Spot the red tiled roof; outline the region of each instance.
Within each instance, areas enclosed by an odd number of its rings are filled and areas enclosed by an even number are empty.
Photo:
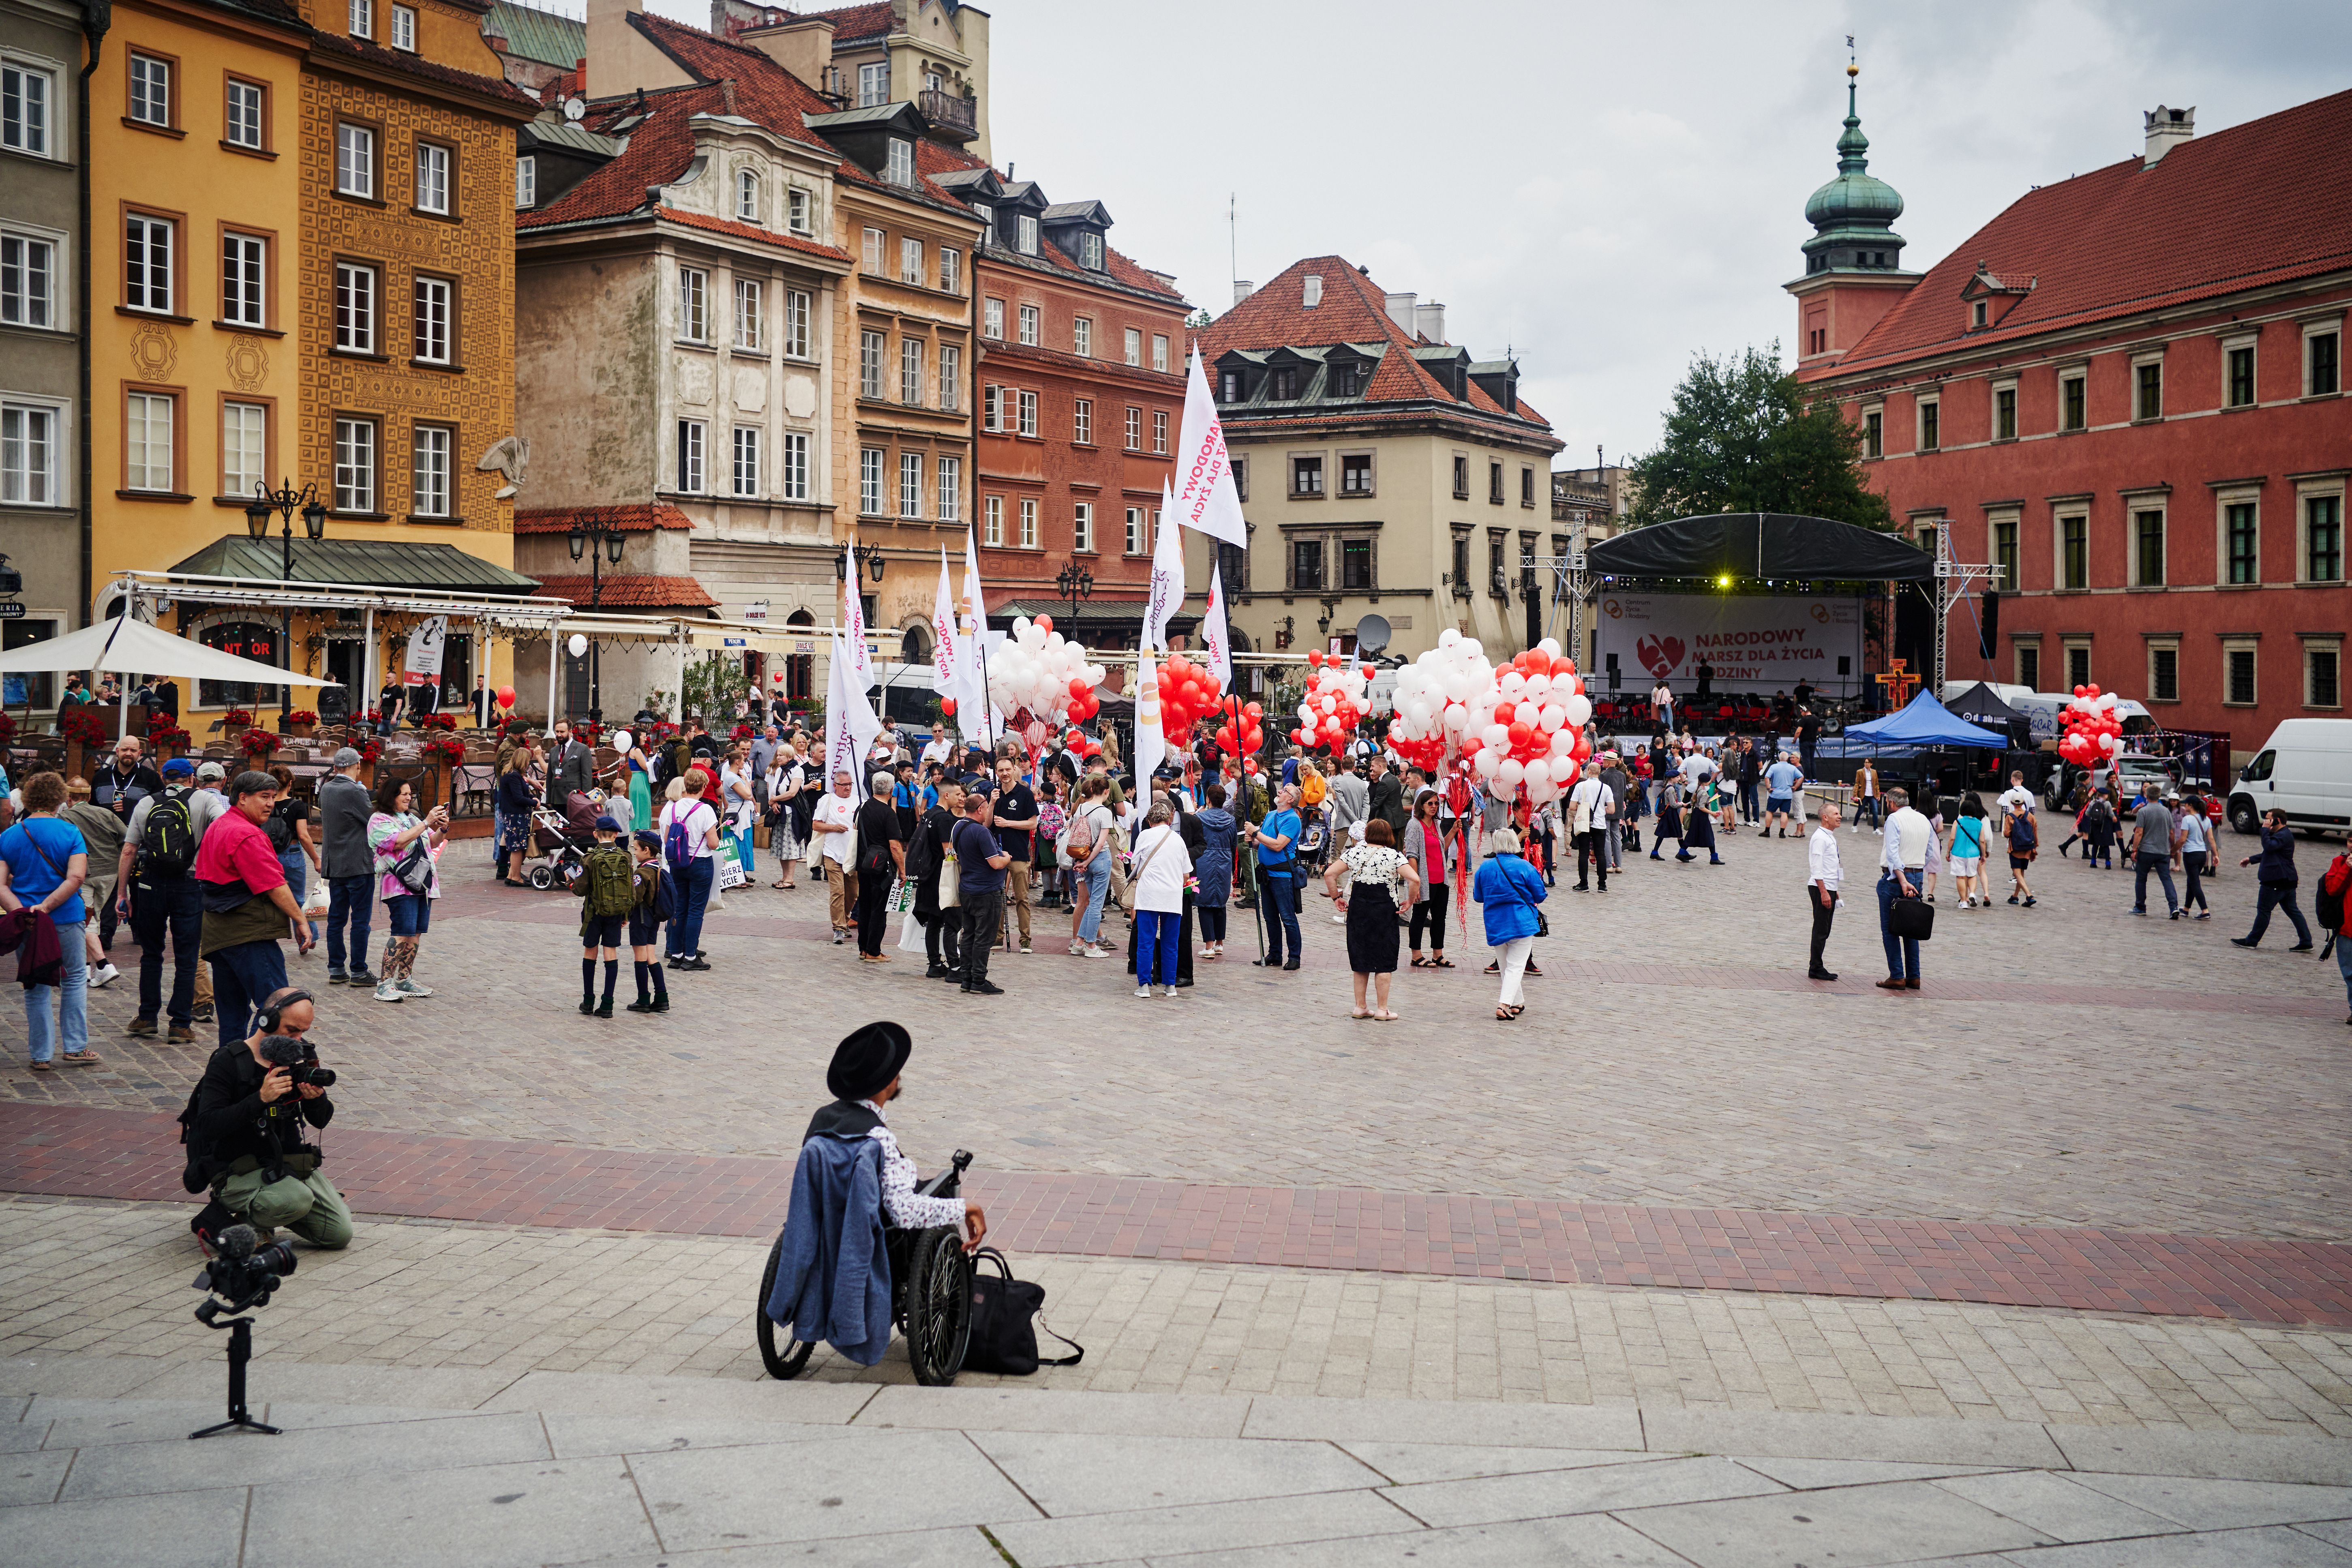
[[[852,5],[834,9],[802,13],[803,16],[822,16],[833,22],[835,26],[834,39],[836,45],[844,42],[887,36],[894,24],[893,5],[886,0],[880,3]]]
[[[651,608],[712,607],[719,604],[693,576],[605,573],[601,579],[600,608]],[[545,576],[530,596],[567,599],[584,608],[593,592],[589,574]]]
[[[845,262],[852,259],[847,251],[811,239],[760,226],[663,206],[656,209],[658,217],[670,221]]]
[[[2056,330],[2190,302],[2352,266],[2352,89],[2177,145],[2153,168],[2137,157],[2023,195],[1937,264],[1825,375],[1840,376],[1958,347],[2004,342]],[[1981,263],[2003,279],[2038,279],[2037,286],[1988,331],[1968,331],[1959,291]]]
[[[600,507],[520,509],[515,512],[513,531],[517,534],[552,534],[568,532],[574,523],[600,523],[626,531],[684,531],[691,529],[690,520],[674,505],[657,502]]]
[[[562,195],[541,206],[517,215],[517,227],[524,229],[642,212],[647,186],[667,184],[682,174],[693,156],[694,137],[687,122],[696,112],[727,113],[722,89],[715,83],[648,91],[644,97],[649,117],[627,132],[628,145],[620,155],[599,166]],[[622,97],[592,106],[584,127],[596,132],[635,110],[635,100]]]
[[[320,30],[312,33],[310,42],[313,49],[331,54],[343,54],[380,68],[465,89],[486,97],[506,100],[522,108],[529,114],[535,114],[541,107],[539,100],[499,78],[483,76],[428,61],[406,51],[386,48],[367,41]]]

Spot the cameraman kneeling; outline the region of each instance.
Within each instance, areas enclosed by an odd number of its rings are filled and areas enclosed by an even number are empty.
[[[333,1077],[317,1065],[316,1052],[302,1037],[314,1020],[314,1005],[307,992],[286,986],[269,994],[256,1015],[257,1031],[246,1039],[219,1047],[208,1061],[199,1088],[189,1142],[211,1179],[212,1202],[191,1226],[206,1244],[220,1228],[240,1220],[258,1227],[285,1227],[321,1249],[343,1249],[352,1236],[352,1215],[341,1195],[320,1170],[320,1153],[316,1142],[306,1142],[305,1128],[323,1129],[335,1110],[317,1076]]]

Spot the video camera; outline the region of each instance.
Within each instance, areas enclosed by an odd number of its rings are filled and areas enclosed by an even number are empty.
[[[216,1241],[220,1255],[207,1261],[192,1287],[208,1292],[208,1299],[195,1310],[195,1317],[209,1327],[220,1313],[235,1314],[268,1304],[285,1277],[296,1272],[297,1259],[290,1244],[281,1241],[260,1247],[255,1227],[241,1224],[224,1228]]]
[[[335,1072],[320,1065],[315,1048],[300,1037],[274,1035],[264,1037],[261,1047],[262,1058],[273,1068],[281,1067],[288,1069],[291,1081],[298,1086],[307,1084],[322,1089],[331,1087],[338,1079]]]

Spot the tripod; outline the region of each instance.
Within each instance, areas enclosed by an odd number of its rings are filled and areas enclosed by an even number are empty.
[[[215,1302],[208,1300],[197,1309],[197,1317],[210,1328],[226,1327],[230,1332],[228,1357],[227,1420],[189,1434],[192,1440],[242,1428],[268,1435],[279,1435],[281,1429],[252,1418],[247,1405],[247,1370],[252,1356],[251,1318],[239,1316],[224,1324],[213,1321],[213,1313],[218,1310]]]

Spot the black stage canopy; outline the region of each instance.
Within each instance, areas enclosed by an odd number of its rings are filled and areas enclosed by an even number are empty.
[[[1933,577],[1933,557],[1891,535],[1832,520],[1788,514],[1724,513],[1691,517],[1628,531],[1591,547],[1587,554],[1590,572],[1636,578],[1713,578],[1724,575],[1759,579],[1832,581],[1867,580],[1930,581]]]
[[[1986,729],[2009,734],[2013,745],[2021,749],[2032,749],[2030,719],[2006,703],[1986,682],[1979,681],[1944,704],[1949,713]]]

